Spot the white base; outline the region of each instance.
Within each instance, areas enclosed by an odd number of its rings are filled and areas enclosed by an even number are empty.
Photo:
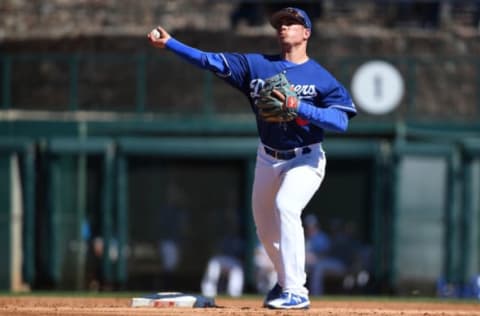
[[[131,303],[131,307],[153,307],[158,308],[179,307],[183,307],[192,308],[194,305],[197,299],[196,297],[177,292],[160,292],[153,295],[146,297],[133,298]]]

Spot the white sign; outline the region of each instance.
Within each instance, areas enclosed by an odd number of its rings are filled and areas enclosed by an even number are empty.
[[[383,61],[370,61],[360,66],[353,76],[351,87],[354,100],[356,104],[367,113],[378,115],[385,114],[396,108],[399,104],[404,94],[404,81],[399,71],[392,65]]]

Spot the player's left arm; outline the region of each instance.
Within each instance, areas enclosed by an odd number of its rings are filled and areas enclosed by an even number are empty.
[[[349,119],[356,115],[356,110],[353,101],[344,87],[340,85],[338,85],[325,95],[322,101],[328,107],[318,107],[305,102],[299,101],[297,108],[297,112],[299,116],[324,129],[339,132],[345,132],[348,127]]]
[[[300,102],[298,111],[298,115],[308,120],[312,123],[324,129],[339,132],[343,132],[347,130],[348,126],[348,115],[341,110],[334,108],[318,108],[308,104]]]

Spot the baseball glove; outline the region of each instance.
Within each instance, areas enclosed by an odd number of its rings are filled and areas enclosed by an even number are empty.
[[[281,73],[266,79],[263,87],[259,92],[259,98],[256,104],[260,118],[268,122],[287,122],[297,118],[298,97],[293,88],[293,87],[283,73]]]

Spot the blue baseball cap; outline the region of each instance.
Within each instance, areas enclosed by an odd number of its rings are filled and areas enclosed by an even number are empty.
[[[291,7],[287,7],[276,12],[271,16],[270,20],[270,24],[275,28],[277,28],[278,24],[281,20],[283,18],[289,18],[298,21],[298,23],[302,25],[306,28],[311,29],[312,25],[311,21],[306,12],[298,8]]]

